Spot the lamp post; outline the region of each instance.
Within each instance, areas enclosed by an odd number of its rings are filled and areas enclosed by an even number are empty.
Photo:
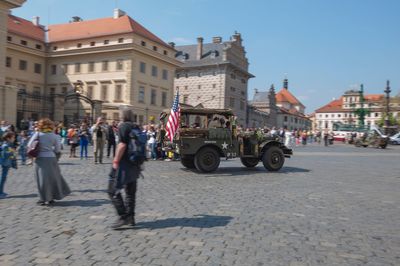
[[[390,112],[390,95],[391,91],[390,86],[390,82],[391,81],[387,80],[386,87],[384,91],[386,95],[386,112],[385,121],[386,133],[388,132],[390,124],[390,116],[389,118]]]
[[[77,113],[76,122],[79,123],[80,104],[80,95],[82,92],[83,82],[81,80],[77,80],[75,84],[74,85],[74,90],[76,97],[77,105],[77,109],[76,107]]]

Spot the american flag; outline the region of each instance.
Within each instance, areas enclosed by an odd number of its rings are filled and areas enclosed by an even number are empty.
[[[171,109],[171,111],[166,127],[166,136],[169,137],[170,141],[173,141],[173,139],[177,129],[178,129],[180,116],[179,96],[179,90],[177,93]]]

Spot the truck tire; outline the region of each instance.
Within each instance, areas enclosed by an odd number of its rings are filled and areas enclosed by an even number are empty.
[[[181,164],[185,167],[189,169],[193,169],[196,168],[194,162],[194,157],[192,156],[185,156],[187,157],[182,157],[181,160]]]
[[[262,161],[265,168],[270,171],[277,171],[281,169],[283,167],[285,159],[284,155],[282,151],[279,147],[275,146],[271,146],[267,148],[262,157]]]
[[[258,165],[259,161],[259,159],[257,158],[240,158],[241,161],[243,165],[249,168],[252,168]]]
[[[220,156],[219,154],[214,148],[210,147],[204,147],[195,155],[194,162],[196,169],[200,172],[206,173],[215,171],[218,167],[220,163]]]

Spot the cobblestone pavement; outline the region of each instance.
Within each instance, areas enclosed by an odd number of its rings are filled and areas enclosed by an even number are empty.
[[[295,156],[287,161],[281,172],[275,173],[266,172],[260,164],[256,169],[248,170],[242,167],[239,160],[230,160],[221,164],[221,168],[215,173],[206,175],[191,172],[182,168],[179,162],[148,162],[144,173],[145,178],[139,180],[137,199],[137,228],[118,231],[109,230],[109,225],[115,220],[115,213],[108,200],[105,190],[110,161],[102,165],[94,165],[92,161],[65,158],[61,160],[63,174],[73,190],[73,194],[51,207],[36,206],[37,196],[36,187],[31,167],[22,167],[10,175],[5,189],[11,196],[0,201],[0,265],[34,265],[41,264],[64,265],[258,265],[400,265],[400,147],[390,147],[386,150],[336,145],[328,148],[311,145],[295,149]]]

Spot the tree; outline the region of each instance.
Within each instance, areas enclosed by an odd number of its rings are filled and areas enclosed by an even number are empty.
[[[389,125],[392,126],[400,125],[400,117],[396,119],[392,113],[390,113],[389,116]],[[387,115],[384,113],[381,118],[377,123],[379,127],[383,127],[385,124],[385,122]]]

